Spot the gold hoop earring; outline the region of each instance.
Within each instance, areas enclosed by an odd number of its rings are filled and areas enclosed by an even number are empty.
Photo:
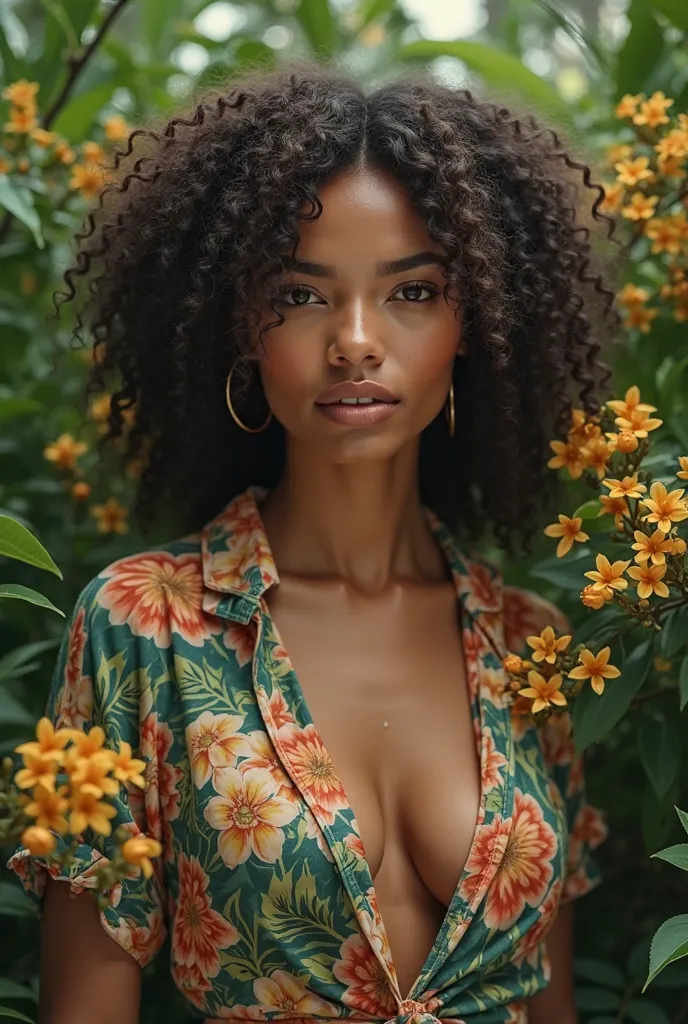
[[[454,383],[452,379],[448,395],[447,406],[445,412],[449,429],[449,436],[453,438],[455,434],[456,417],[455,416],[455,402]]]
[[[260,427],[252,428],[245,425],[238,416],[234,409],[231,398],[231,381],[234,368],[236,364],[234,364],[230,370],[226,383],[225,394],[227,407],[235,423],[244,431],[250,434],[258,434],[264,431],[268,427],[273,415],[271,409],[266,419]]]

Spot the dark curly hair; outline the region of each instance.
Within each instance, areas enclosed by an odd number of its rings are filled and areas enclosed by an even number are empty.
[[[301,63],[276,71],[253,71],[239,84],[205,93],[185,116],[175,116],[162,129],[149,125],[131,132],[125,151],[116,152],[106,185],[77,240],[75,263],[63,274],[69,291],[56,293],[56,306],[75,298],[85,280],[89,286],[76,319],[75,338],[87,326],[94,340],[94,364],[88,393],[114,386],[106,443],[116,441],[126,461],[142,464],[134,512],[144,531],[171,507],[180,528],[196,530],[250,483],[274,486],[285,461],[283,429],[274,419],[263,435],[243,434],[227,414],[224,381],[235,362],[246,371],[250,335],[259,322],[256,295],[266,298],[276,315],[262,332],[283,322],[275,301],[275,283],[299,242],[299,222],[320,216],[319,187],[341,171],[361,164],[384,170],[400,182],[444,254],[445,296],[460,295],[466,357],[456,361],[456,436],[452,441],[440,416],[421,439],[421,498],[460,533],[477,540],[487,525],[499,546],[512,553],[518,540],[526,547],[556,489],[556,474],[546,469],[548,438],[569,428],[572,405],[596,413],[609,373],[597,356],[615,324],[614,293],[595,266],[613,233],[613,222],[597,210],[604,195],[587,165],[569,157],[556,133],[529,115],[520,119],[498,103],[478,100],[468,90],[445,87],[423,76],[403,77],[367,93],[346,74]],[[261,423],[266,405],[258,383],[246,374],[242,415],[248,423]],[[127,429],[127,409],[134,406],[134,423]]]

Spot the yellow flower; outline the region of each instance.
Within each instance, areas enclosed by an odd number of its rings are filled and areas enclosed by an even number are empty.
[[[40,785],[48,791],[54,791],[57,771],[59,770],[59,765],[53,754],[49,755],[26,753],[23,757],[25,767],[19,770],[16,774],[14,780],[18,788],[27,789]]]
[[[638,439],[632,431],[628,430],[621,430],[618,435],[610,434],[606,435],[610,440],[615,450],[627,455],[638,448]]]
[[[122,741],[119,750],[116,754],[113,763],[113,770],[115,778],[122,783],[130,782],[142,788],[145,786],[145,780],[143,775],[146,765],[145,761],[132,757],[132,750],[131,746],[128,742]]]
[[[602,485],[606,487],[610,490],[609,498],[640,498],[647,489],[646,486],[638,481],[637,473],[630,476],[626,476],[621,480],[608,478],[602,481]]]
[[[540,635],[534,635],[526,638],[528,644],[533,650],[532,660],[535,662],[545,661],[550,664],[554,664],[556,660],[557,654],[567,648],[572,638],[569,634],[557,638],[551,626],[546,626],[542,631]]]
[[[665,533],[658,529],[649,536],[638,530],[633,531],[636,542],[631,547],[639,553],[635,557],[635,561],[641,564],[650,560],[655,565],[663,565],[665,561],[665,553],[671,553],[673,546],[673,540],[668,538]]]
[[[582,518],[578,517],[572,518],[562,514],[557,515],[560,522],[546,526],[544,532],[547,536],[555,538],[561,538],[556,549],[556,553],[557,557],[562,557],[571,550],[574,542],[583,542],[589,540],[589,535],[581,530]]]
[[[615,108],[615,114],[618,119],[625,119],[634,116],[636,113],[638,105],[644,98],[644,94],[639,94],[633,95],[629,94],[625,94]]]
[[[581,449],[581,454],[585,462],[586,467],[594,469],[599,479],[603,478],[607,469],[607,464],[614,450],[614,445],[604,439],[605,438],[600,436],[592,439]]]
[[[66,141],[59,141],[55,146],[53,152],[56,158],[62,163],[66,165],[70,165],[74,163],[76,159],[76,152],[70,147]]]
[[[77,442],[71,434],[64,433],[44,449],[44,457],[55,464],[60,468],[69,471],[75,471],[77,458],[87,451],[87,445],[83,442]]]
[[[73,168],[72,175],[69,184],[72,189],[80,190],[86,198],[91,199],[96,197],[101,191],[105,184],[105,179],[102,171],[97,165],[83,164],[76,163]]]
[[[683,160],[688,154],[688,130],[684,128],[674,128],[667,132],[656,144],[654,148],[659,155],[661,160],[665,161],[673,159]]]
[[[44,827],[35,825],[27,827],[22,833],[20,843],[26,848],[32,856],[44,856],[48,855],[54,851],[56,843],[54,837],[49,830]]]
[[[111,394],[105,393],[92,400],[89,407],[89,415],[94,422],[100,425],[106,423],[109,417],[111,409]]]
[[[615,526],[620,527],[623,515],[629,515],[629,507],[625,497],[619,497],[613,498],[606,495],[600,495],[599,500],[603,509],[603,514],[610,514],[614,516]]]
[[[686,174],[686,170],[683,165],[683,159],[676,156],[664,157],[659,156],[657,163],[659,173],[666,177],[684,177]]]
[[[91,513],[98,521],[98,531],[102,533],[116,533],[123,534],[127,532],[128,528],[126,522],[127,510],[114,498],[110,498],[103,504],[94,505],[91,509]]]
[[[665,533],[669,533],[672,523],[681,521],[688,518],[688,506],[683,498],[684,489],[678,489],[668,492],[665,485],[656,480],[650,487],[650,498],[643,499],[640,504],[651,511],[642,516],[643,520],[652,523],[656,523],[658,528]]]
[[[659,314],[659,310],[655,308],[642,307],[638,305],[633,307],[629,310],[624,322],[624,327],[638,329],[641,333],[645,334],[650,333],[652,322]]]
[[[607,645],[596,655],[587,649],[582,650],[579,657],[580,664],[569,672],[569,678],[578,679],[590,679],[593,690],[599,695],[603,693],[606,679],[616,678],[620,676],[620,670],[615,666],[608,664],[611,650]]]
[[[656,127],[661,124],[668,123],[669,119],[666,114],[666,110],[673,105],[674,100],[665,98],[664,92],[656,91],[649,99],[640,104],[640,110],[634,114],[632,119],[634,124],[639,125],[646,125],[652,128]]]
[[[519,674],[523,669],[523,659],[519,656],[509,652],[503,660],[503,666],[506,671],[512,674]]]
[[[643,413],[650,413],[656,411],[656,407],[640,402],[640,392],[637,385],[633,385],[626,392],[623,400],[615,399],[606,401],[607,406],[619,416],[629,418],[635,411]],[[622,291],[629,289],[635,289],[636,292],[643,292],[646,298],[648,294],[644,289],[637,288],[632,285],[627,285]],[[643,301],[629,298],[627,301]]]
[[[40,128],[31,130],[30,135],[33,141],[42,148],[49,148],[59,137],[57,133]]]
[[[595,591],[592,585],[586,585],[580,595],[580,599],[584,606],[598,610],[613,597],[613,590],[606,588]]]
[[[621,161],[614,166],[617,173],[617,180],[620,184],[630,187],[635,186],[645,180],[650,181],[654,178],[654,174],[649,168],[649,158],[644,156],[640,156],[635,158]]]
[[[73,791],[87,785],[90,791],[99,798],[103,796],[115,796],[119,791],[119,783],[108,774],[112,770],[113,760],[110,751],[103,750],[92,754],[88,757],[79,757],[71,762],[71,780]]]
[[[86,163],[97,165],[101,165],[105,163],[106,157],[105,153],[101,145],[92,141],[86,141],[82,147],[82,152],[83,158]]]
[[[66,787],[62,786],[56,792],[39,785],[34,789],[33,800],[25,806],[24,811],[30,817],[35,818],[37,827],[48,829],[62,834],[67,831],[68,825],[65,814],[70,804],[65,797]]]
[[[77,757],[89,757],[93,754],[98,753],[104,750],[105,733],[102,727],[98,726],[94,726],[87,732],[78,730],[74,730],[72,737],[75,752]],[[110,751],[113,755],[115,751]]]
[[[150,858],[159,857],[162,852],[162,846],[157,840],[141,835],[126,840],[121,849],[122,855],[127,862],[133,866],[140,868],[147,879],[153,875],[153,867]]]
[[[550,448],[555,452],[554,456],[550,458],[547,464],[549,468],[556,469],[565,467],[571,478],[576,479],[580,477],[584,468],[580,447],[571,441],[565,443],[560,441],[550,441]]]
[[[621,208],[624,194],[624,187],[618,182],[613,183],[604,183],[604,197],[598,208],[602,213],[611,214],[617,213]]]
[[[638,437],[646,437],[648,432],[656,429],[661,426],[663,421],[661,419],[649,417],[647,413],[637,407],[628,417],[624,416],[617,416],[614,423],[620,428],[631,431]]]
[[[27,134],[39,126],[33,110],[13,106],[10,110],[10,120],[4,124],[4,131],[19,134]]]
[[[12,83],[5,88],[2,93],[3,98],[7,99],[10,103],[20,107],[31,107],[35,106],[36,98],[40,87],[38,82],[21,79]]]
[[[130,133],[131,129],[122,115],[117,114],[111,116],[105,120],[103,126],[106,137],[111,141],[123,141],[127,139]]]
[[[72,485],[71,492],[73,498],[77,501],[84,501],[90,496],[91,490],[91,485],[84,481],[78,481]]]
[[[100,801],[100,792],[97,787],[85,784],[72,792],[70,799],[71,812],[69,818],[69,828],[72,834],[80,835],[88,828],[102,835],[110,835],[112,831],[110,821],[117,813],[115,807],[110,804]]]
[[[631,283],[627,283],[619,292],[617,296],[618,301],[623,305],[628,306],[632,306],[646,302],[650,295],[649,291],[645,288],[637,286]],[[628,401],[622,402],[619,400],[609,400],[606,405],[614,409],[614,406],[624,406],[629,405]],[[639,401],[639,389],[634,384],[626,393],[628,399],[629,393],[638,395]]]
[[[677,478],[684,480],[688,480],[688,456],[681,456],[678,460],[681,468],[676,474]]]
[[[640,566],[634,566],[628,570],[628,575],[637,581],[637,593],[639,598],[647,600],[653,593],[660,597],[668,597],[670,592],[667,586],[662,581],[662,577],[666,574],[667,564],[647,564]]]
[[[630,220],[635,221],[649,219],[654,216],[656,206],[659,200],[659,196],[647,196],[639,191],[635,191],[631,196],[629,201],[622,211],[622,216]]]
[[[46,717],[42,717],[36,725],[36,741],[26,742],[15,748],[15,752],[24,755],[28,754],[37,757],[51,757],[59,763],[62,758],[63,749],[72,738],[72,732],[68,729],[55,729],[51,721]]]
[[[600,553],[596,558],[597,570],[586,571],[584,575],[593,581],[592,587],[596,592],[608,587],[614,590],[622,590],[627,588],[629,582],[622,576],[632,561],[616,561],[612,564],[606,556]]]
[[[535,670],[531,670],[528,674],[529,687],[524,688],[519,691],[519,696],[533,700],[532,713],[536,714],[550,705],[566,706],[567,702],[566,698],[560,690],[562,682],[562,676],[558,673],[546,679]]]
[[[606,162],[612,167],[618,162],[626,159],[632,155],[633,150],[630,144],[622,143],[620,144],[613,144],[607,147],[606,152]]]
[[[682,246],[682,232],[679,224],[672,217],[652,218],[645,226],[645,234],[653,243],[651,247],[652,253],[666,252],[676,256],[681,250]]]

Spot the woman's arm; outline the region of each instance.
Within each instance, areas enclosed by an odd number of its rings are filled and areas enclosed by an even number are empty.
[[[40,1024],[127,1024],[137,1024],[139,1017],[141,971],[137,962],[110,937],[101,927],[97,905],[91,894],[85,892],[76,897],[70,897],[69,883],[48,879],[45,897],[42,933],[42,958],[40,1004]]]
[[[530,1024],[551,1024],[555,1021],[559,1024],[578,1024],[578,1016],[575,1008],[573,984],[572,958],[573,954],[573,906],[570,902],[561,908],[554,923],[548,933],[545,941],[551,964],[551,979],[547,988],[528,1001],[529,1020]]]

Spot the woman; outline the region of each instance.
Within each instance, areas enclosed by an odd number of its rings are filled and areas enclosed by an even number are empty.
[[[594,885],[581,774],[562,718],[545,730],[510,714],[501,659],[549,623],[563,632],[561,613],[535,594],[503,587],[496,567],[468,555],[465,546],[487,531],[509,552],[533,534],[551,486],[545,466],[548,437],[570,423],[572,402],[594,412],[600,368],[593,316],[609,309],[613,294],[591,268],[591,243],[577,181],[592,190],[592,224],[602,193],[549,132],[463,92],[416,79],[386,86],[367,96],[348,77],[300,66],[251,78],[156,131],[135,131],[66,276],[72,297],[81,274],[91,280],[86,317],[95,339],[95,382],[121,381],[111,403],[110,438],[118,439],[135,403],[126,458],[139,470],[141,521],[183,523],[184,536],[110,564],[81,593],[56,671],[51,706],[54,721],[79,727],[100,723],[112,743],[127,739],[148,763],[146,796],[123,793],[116,822],[160,839],[165,848],[153,878],[127,881],[101,914],[89,894],[89,867],[111,846],[87,834],[68,885],[17,855],[13,862],[37,896],[45,891],[43,1019],[51,1024],[128,1024],[138,1019],[140,971],[170,938],[171,971],[194,1017],[208,1021],[319,1020],[573,1024],[570,900]]]

